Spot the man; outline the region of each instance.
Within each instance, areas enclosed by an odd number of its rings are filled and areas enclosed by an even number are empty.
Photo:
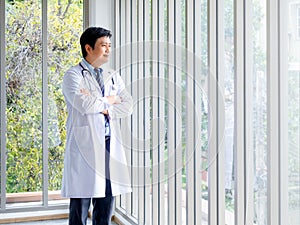
[[[109,59],[111,47],[111,31],[98,27],[90,27],[84,31],[80,38],[80,42],[83,58],[81,62],[67,71],[63,79],[63,84],[62,88],[66,103],[68,112],[67,125],[67,138],[65,154],[62,192],[62,196],[70,198],[69,219],[69,225],[82,225],[86,223],[91,200],[93,208],[92,219],[93,225],[106,225],[110,224],[114,199],[114,196],[130,192],[131,191],[129,175],[124,150],[122,146],[119,123],[119,119],[130,115],[132,111],[132,99],[129,93],[125,90],[125,86],[120,76],[115,71],[105,71],[101,68]]]

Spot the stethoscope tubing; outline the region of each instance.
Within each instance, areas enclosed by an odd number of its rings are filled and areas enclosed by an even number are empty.
[[[90,75],[91,76],[92,76],[91,72],[83,67],[81,63],[78,64],[80,65],[82,69],[81,73],[83,77],[84,78],[85,78],[84,71],[88,72]],[[112,77],[112,83],[114,86],[114,80]]]

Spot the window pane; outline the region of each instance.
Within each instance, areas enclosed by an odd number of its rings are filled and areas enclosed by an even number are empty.
[[[224,38],[225,42],[224,49],[225,49],[224,56],[224,64],[225,68],[224,81],[224,94],[225,116],[225,132],[224,136],[225,140],[225,175],[225,205],[226,209],[225,214],[225,220],[226,224],[230,225],[234,225],[234,147],[234,117],[234,75],[234,17],[234,0],[226,0],[224,3]]]
[[[296,224],[300,224],[300,146],[299,140],[300,134],[300,117],[299,119],[300,111],[300,42],[300,0],[290,2],[288,9],[287,15],[290,15],[290,20],[285,20],[288,22],[287,26],[288,28],[289,40],[288,63],[288,175],[288,188],[289,220],[289,225]],[[295,22],[298,17],[298,26]],[[297,25],[298,27],[298,38],[297,35]]]
[[[11,207],[15,193],[23,193],[23,196],[27,196],[29,199],[23,201],[41,201],[42,179],[42,79],[42,70],[41,27],[41,5],[39,0],[34,1],[19,1],[7,3],[6,15],[7,20],[6,29],[6,70],[7,88],[6,92],[7,104],[6,110],[7,120],[7,167],[6,171],[7,179],[6,183],[7,199],[7,208]]]
[[[299,40],[300,38],[300,5],[298,5],[297,8],[297,22],[298,20],[297,29],[298,33],[297,34],[299,35],[297,36]]]
[[[253,149],[254,187],[253,191],[254,193],[254,223],[258,225],[267,225],[267,176],[268,172],[267,163],[267,88],[266,65],[266,1],[253,0],[253,15],[252,22],[253,44],[252,42],[253,50],[253,112]]]
[[[24,203],[32,205],[41,205],[43,181],[42,166],[49,166],[49,200],[60,198],[61,179],[63,164],[63,156],[65,140],[65,131],[66,111],[61,89],[61,80],[66,70],[80,60],[79,36],[82,32],[83,16],[83,1],[79,0],[64,2],[58,1],[48,1],[48,67],[48,124],[49,164],[42,165],[42,134],[43,130],[42,117],[42,43],[41,0],[25,0],[23,1],[7,1],[6,14],[6,72],[7,88],[6,93],[7,105],[6,109],[7,123],[7,165],[6,174],[7,208],[14,207],[24,207]]]
[[[64,99],[61,88],[62,79],[67,69],[80,61],[81,52],[80,49],[79,39],[83,29],[83,0],[75,0],[73,1],[49,1],[48,6],[48,56],[48,124],[49,170],[49,200],[60,199],[60,194],[62,174],[64,158],[64,153],[66,138],[66,133],[65,126],[67,113]]]
[[[201,182],[202,194],[201,198],[202,212],[202,221],[201,221],[203,225],[208,225],[208,167],[209,169],[208,150],[209,137],[208,130],[208,117],[209,111],[208,113],[209,104],[206,90],[207,89],[203,88],[201,103],[200,107],[201,107],[201,140]],[[208,18],[208,8],[207,10],[208,0],[201,0],[201,10],[200,8],[201,16],[201,24],[198,26],[201,26],[201,55],[200,59],[201,63],[201,76],[207,76],[201,83],[201,87],[205,87],[207,85],[206,80],[209,74],[208,63],[208,39],[207,41],[208,28],[207,24]]]

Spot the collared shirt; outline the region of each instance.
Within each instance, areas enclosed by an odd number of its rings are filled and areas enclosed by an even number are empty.
[[[95,69],[99,69],[102,74],[103,70],[102,68],[96,68],[94,67],[83,58],[83,61],[86,66],[91,73],[92,73],[95,78],[96,78],[97,74],[95,71]]]
[[[94,67],[83,58],[83,61],[86,66],[91,73],[91,75],[92,73],[94,77],[97,81],[96,75],[97,77],[98,75],[95,70],[95,69],[99,69],[101,74],[103,71],[103,69],[101,68],[96,68]],[[108,136],[110,136],[110,129],[109,118],[106,114],[105,116],[105,134],[106,138]]]

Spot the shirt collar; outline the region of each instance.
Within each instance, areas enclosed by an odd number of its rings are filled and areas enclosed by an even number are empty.
[[[92,71],[92,74],[97,75],[95,71],[95,69],[98,69],[94,67],[83,58],[82,62],[83,60],[83,62],[86,66],[91,73]],[[103,69],[101,68],[99,68],[101,74],[103,71]]]

